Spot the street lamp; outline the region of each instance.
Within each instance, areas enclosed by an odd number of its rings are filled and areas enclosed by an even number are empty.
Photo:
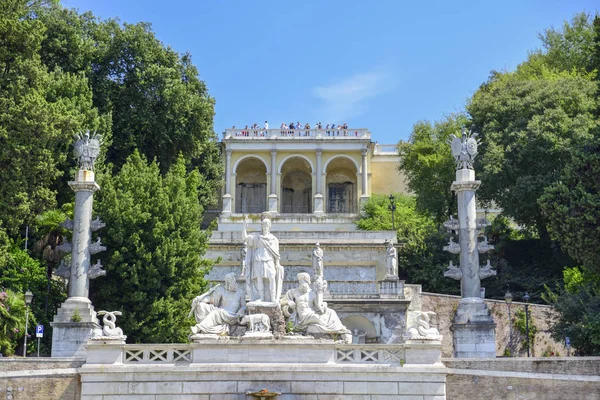
[[[32,302],[33,297],[33,293],[29,290],[27,290],[25,294],[26,310],[26,323],[25,330],[24,343],[23,356],[26,357],[27,340],[28,330],[28,321],[29,307]]]
[[[509,287],[507,287],[507,291],[505,294],[504,298],[506,303],[508,307],[508,313],[509,335],[509,353],[511,357],[512,355],[512,331],[511,310],[511,305],[513,297],[511,291],[510,293]]]
[[[523,297],[526,303],[525,305],[526,321],[526,337],[527,353],[527,357],[530,357],[530,353],[529,334],[529,323],[528,302],[530,298],[530,297],[526,291]]]
[[[395,227],[394,214],[396,209],[396,205],[395,198],[392,194],[390,194],[389,199],[390,203],[389,208],[391,210],[392,222],[392,228],[395,232]]]

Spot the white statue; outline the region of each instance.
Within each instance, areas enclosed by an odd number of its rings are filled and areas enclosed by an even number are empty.
[[[244,276],[245,278],[246,272],[246,259],[247,257],[248,245],[245,241],[240,251],[241,268],[241,272],[240,276]]]
[[[225,281],[223,285],[217,285],[205,293],[193,299],[190,315],[194,314],[197,324],[191,328],[193,334],[201,333],[223,335],[228,335],[230,331],[230,326],[238,323],[239,317],[244,315],[246,310],[245,296],[245,292],[238,288],[235,273],[231,272],[225,276]]]
[[[323,251],[320,247],[320,244],[317,242],[314,247],[312,255],[312,259],[313,271],[315,276],[324,276],[323,273]]]
[[[260,301],[273,302],[277,303],[282,291],[284,270],[280,263],[279,244],[278,240],[270,231],[271,226],[270,213],[265,212],[261,214],[261,232],[247,234],[246,230],[248,222],[247,216],[245,217],[242,229],[242,239],[248,244],[248,250],[246,258],[246,280],[251,301]]]
[[[393,245],[391,241],[386,241],[386,256],[385,260],[387,273],[386,274],[386,278],[398,278],[397,254],[397,249]]]
[[[246,315],[241,319],[240,324],[243,325],[248,325],[248,330],[251,332],[270,332],[271,328],[269,315],[264,314],[249,314],[251,315]]]
[[[326,302],[319,302],[317,294],[310,287],[311,283],[310,274],[303,272],[297,275],[299,286],[296,288],[289,290],[281,300],[281,305],[287,306],[294,311],[293,318],[293,322],[296,328],[300,330],[308,330],[316,333],[339,334],[346,343],[352,343],[352,334],[341,322],[335,311],[328,308]]]
[[[100,311],[96,314],[99,316],[103,316],[103,327],[94,329],[92,335],[92,340],[105,340],[109,339],[114,340],[125,340],[126,338],[121,328],[116,327],[116,317],[123,314],[119,311],[110,312],[106,311]]]
[[[440,340],[443,338],[439,333],[438,329],[430,326],[430,321],[432,317],[436,316],[435,312],[427,311],[429,312],[418,312],[416,319],[417,324],[409,328],[407,332],[404,336],[407,339],[419,339],[436,340]]]

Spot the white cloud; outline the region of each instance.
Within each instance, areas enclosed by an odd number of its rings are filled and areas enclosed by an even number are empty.
[[[368,99],[380,94],[390,89],[392,85],[391,77],[387,70],[383,68],[377,68],[369,72],[358,73],[327,86],[317,87],[312,90],[313,95],[320,99],[322,103],[320,114],[323,120],[328,122],[332,121],[338,123],[344,120],[361,115],[368,109]]]

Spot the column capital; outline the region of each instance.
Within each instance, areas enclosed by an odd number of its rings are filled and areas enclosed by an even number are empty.
[[[231,148],[228,148],[225,150],[227,155],[230,156],[233,151]]]
[[[368,153],[368,149],[364,148],[363,150],[362,148],[362,156],[366,156]]]
[[[323,148],[318,148],[315,150],[316,154],[320,156],[321,155],[323,150],[321,149]]]
[[[274,148],[270,150],[272,156],[275,156],[277,153],[277,149]]]

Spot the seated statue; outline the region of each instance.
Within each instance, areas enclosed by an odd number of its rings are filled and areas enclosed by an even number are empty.
[[[197,324],[191,328],[193,334],[201,333],[223,335],[229,335],[231,325],[238,324],[239,318],[245,314],[246,308],[245,295],[244,291],[238,288],[235,273],[230,273],[225,276],[224,285],[217,285],[205,293],[193,299],[190,315],[194,314]]]
[[[309,273],[302,272],[297,275],[298,283],[298,287],[294,289],[290,289],[280,301],[281,305],[286,306],[295,311],[293,315],[293,322],[296,328],[300,330],[308,330],[316,333],[337,334],[342,335],[342,339],[347,343],[351,343],[352,339],[352,334],[341,322],[335,311],[327,307],[327,303],[323,302],[319,304],[318,296],[310,287],[311,281]]]

